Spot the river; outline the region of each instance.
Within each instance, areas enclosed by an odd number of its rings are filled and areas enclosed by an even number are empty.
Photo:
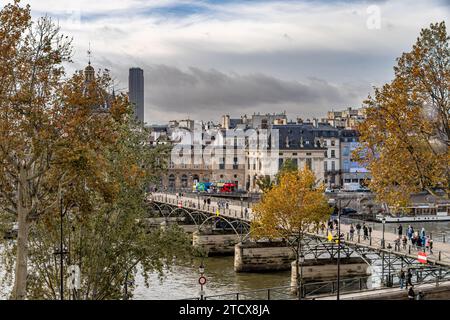
[[[208,281],[205,287],[205,293],[207,296],[241,291],[252,290],[290,285],[290,271],[259,273],[234,273],[234,257],[210,257],[205,260],[205,275]],[[198,283],[199,273],[198,269],[200,262],[198,261],[191,266],[176,266],[172,271],[167,273],[163,282],[160,282],[156,274],[150,275],[150,287],[146,288],[143,283],[143,279],[140,275],[136,280],[136,286],[134,299],[182,299],[192,297],[198,297],[200,288]],[[432,233],[434,241],[442,241],[442,234],[446,234],[446,241],[448,242],[450,238],[450,221],[448,222],[432,222],[402,223],[405,235],[407,225],[412,225],[414,229],[419,231],[423,226],[427,233]],[[394,232],[399,224],[395,223],[387,223],[385,227],[386,232]],[[380,223],[368,222],[374,230],[382,230],[382,224]],[[343,219],[343,223],[349,222],[349,219]]]
[[[259,273],[234,273],[234,257],[211,257],[204,260],[205,272],[207,283],[204,289],[207,296],[220,294],[231,293],[239,291],[253,290],[290,285],[290,271]],[[134,299],[143,300],[143,299],[156,300],[184,299],[194,297],[198,297],[200,288],[198,283],[199,273],[198,268],[200,264],[200,260],[195,260],[192,265],[184,266],[175,266],[171,271],[167,272],[162,282],[156,274],[151,274],[149,279],[150,287],[146,289],[142,275],[138,275],[136,281],[136,286],[134,294]],[[433,238],[437,241],[442,238],[441,234],[445,232],[447,240],[450,236],[450,222],[424,222],[422,223],[411,223],[415,230],[419,230],[423,225],[427,232],[433,234]],[[390,223],[386,225],[386,232],[393,232],[398,224],[394,223]],[[377,230],[381,230],[382,226],[380,223],[371,223],[367,223]],[[6,298],[5,294],[6,288],[0,288],[0,300]],[[410,223],[404,223],[404,231]]]

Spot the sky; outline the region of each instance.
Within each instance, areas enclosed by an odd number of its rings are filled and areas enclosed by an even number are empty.
[[[410,50],[421,30],[435,22],[445,21],[449,27],[450,0],[372,0],[334,1],[316,0],[111,0],[21,0],[31,5],[33,18],[48,14],[60,25],[62,33],[73,37],[74,54],[73,63],[67,66],[68,73],[84,68],[88,61],[89,42],[92,53],[92,65],[97,69],[109,69],[115,80],[116,90],[128,92],[128,70],[131,66],[144,68],[145,86],[145,121],[150,124],[161,124],[174,119],[219,120],[224,113],[236,118],[244,114],[286,112],[290,119],[300,118],[324,117],[327,111],[361,107],[363,101],[374,88],[392,80],[395,60],[403,52]]]

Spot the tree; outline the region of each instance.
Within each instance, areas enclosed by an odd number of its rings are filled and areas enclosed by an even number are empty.
[[[254,219],[251,224],[251,233],[252,237],[257,239],[266,237],[270,239],[279,238],[286,240],[296,258],[296,272],[298,285],[300,288],[299,263],[299,257],[302,251],[302,241],[304,232],[314,223],[316,224],[328,218],[331,214],[331,209],[324,194],[324,185],[316,185],[316,177],[312,171],[306,167],[299,171],[293,171],[287,172],[280,176],[280,182],[269,190],[265,192],[261,202],[254,206],[253,210],[254,214]]]
[[[279,171],[275,176],[275,178],[272,182],[272,179],[268,175],[257,177],[259,178],[255,181],[260,190],[264,192],[268,191],[275,185],[273,184],[279,183],[280,179],[280,177],[284,174],[288,172],[294,172],[298,171],[298,167],[296,163],[291,159],[286,159],[283,163]]]
[[[273,182],[268,174],[263,176],[259,176],[256,181],[256,183],[260,190],[263,192],[269,191],[273,186]]]
[[[373,177],[369,187],[376,192],[378,201],[385,202],[394,207],[403,207],[409,202],[411,193],[426,191],[436,196],[448,198],[450,190],[449,116],[450,112],[449,99],[450,78],[449,49],[449,40],[444,22],[433,24],[427,29],[423,29],[411,51],[402,55],[397,61],[394,80],[380,88],[375,88],[374,96],[369,96],[365,103],[366,120],[359,127],[361,147],[354,152],[354,157],[371,171]],[[437,190],[444,190],[443,194]]]
[[[0,12],[0,196],[0,204],[2,211],[13,215],[19,224],[16,265],[15,271],[14,298],[24,299],[26,294],[28,236],[30,224],[57,203],[49,194],[45,186],[59,133],[55,128],[55,117],[61,109],[61,105],[55,93],[60,89],[64,70],[61,63],[70,61],[70,40],[59,34],[59,30],[45,16],[32,25],[29,6],[22,8],[19,4],[19,0],[15,0],[14,3],[6,5]]]
[[[157,150],[149,150],[146,130],[131,121],[131,107],[126,94],[114,95],[110,90],[112,83],[108,72],[95,72],[92,66],[67,78],[62,63],[70,62],[71,40],[60,34],[59,30],[47,16],[35,22],[31,21],[29,6],[21,7],[18,0],[5,6],[0,13],[0,207],[3,221],[18,221],[18,234],[17,245],[10,249],[15,258],[10,268],[14,265],[14,289],[11,297],[15,299],[25,299],[28,291],[35,296],[38,283],[44,287],[45,279],[33,273],[29,276],[27,268],[30,258],[35,267],[38,256],[53,257],[53,248],[43,246],[54,245],[59,228],[55,229],[55,225],[61,220],[60,213],[66,221],[71,216],[71,226],[80,226],[86,238],[93,241],[91,248],[100,248],[89,256],[100,265],[101,239],[89,236],[88,231],[100,233],[101,221],[107,226],[136,230],[134,223],[141,218],[144,211],[145,185],[159,173],[165,163],[165,154]],[[153,238],[155,244],[164,242],[171,233],[162,233],[160,242]],[[135,232],[136,238],[130,237],[129,242],[139,243],[139,233]],[[94,283],[105,280],[100,272]],[[119,241],[119,234],[111,232],[111,237]],[[104,297],[97,294],[88,293],[86,297]],[[37,244],[48,250],[36,251]],[[138,262],[145,267],[146,261],[143,257]],[[159,255],[155,259],[167,257]]]

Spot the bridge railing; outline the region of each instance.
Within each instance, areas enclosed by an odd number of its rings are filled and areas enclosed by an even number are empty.
[[[345,245],[345,242],[356,244],[361,244],[380,249],[390,249],[394,254],[399,252],[414,255],[418,253],[419,251],[427,253],[428,257],[432,258],[438,261],[450,261],[450,253],[441,251],[424,246],[413,245],[408,241],[406,244],[399,239],[395,240],[371,236],[372,234],[365,236],[362,232],[358,233],[356,231],[352,234],[346,231],[341,233],[341,243]],[[337,241],[337,233],[336,229],[331,230],[329,229],[321,230],[313,229],[310,232],[318,235],[327,236],[330,232],[333,236],[333,241]]]
[[[205,300],[285,300],[314,299],[337,294],[338,286],[337,280],[328,280],[330,281],[308,282],[299,287],[295,286],[284,286],[252,290],[205,296],[202,298]],[[361,277],[343,278],[339,281],[339,294],[346,294],[387,289],[388,288],[400,288],[400,277],[396,274],[382,277],[377,275],[370,275]],[[433,277],[423,277],[419,271],[415,272],[418,276],[413,278],[411,282],[415,287],[427,284],[433,284],[437,286],[442,282],[450,280],[450,272],[444,269],[442,273],[438,271],[443,269],[436,268],[435,273],[428,273],[428,275],[433,275]],[[199,300],[201,297],[193,297],[182,300]],[[406,278],[402,286],[406,288]],[[299,298],[296,292],[301,292],[301,297]]]

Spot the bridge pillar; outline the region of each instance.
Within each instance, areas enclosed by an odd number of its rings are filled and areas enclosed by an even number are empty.
[[[239,241],[239,236],[233,231],[213,230],[208,230],[195,231],[193,234],[193,246],[201,248],[207,252],[208,256],[217,255],[233,255],[235,246]]]
[[[305,259],[303,266],[303,270],[302,274],[304,283],[311,282],[315,282],[337,280],[337,259],[323,258],[325,259]],[[341,256],[340,261],[340,279],[354,277],[363,277],[371,274],[370,267],[362,258],[358,257],[342,258]],[[297,294],[296,261],[293,261],[291,266],[291,279],[292,293]]]
[[[284,270],[289,270],[291,266],[291,262],[295,259],[291,248],[286,246],[286,242],[280,242],[254,242],[238,243],[235,248],[234,268],[236,272],[260,272]]]

